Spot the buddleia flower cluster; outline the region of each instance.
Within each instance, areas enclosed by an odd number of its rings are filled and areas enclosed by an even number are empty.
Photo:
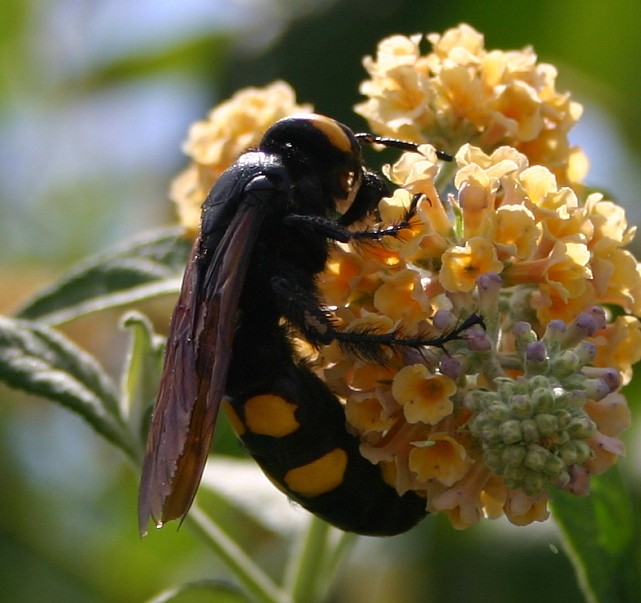
[[[445,513],[457,529],[503,515],[518,526],[548,518],[548,495],[555,487],[580,495],[589,493],[589,477],[606,471],[625,451],[620,435],[630,424],[629,408],[620,388],[631,380],[632,365],[641,358],[641,332],[635,316],[641,314],[641,267],[627,247],[635,234],[620,205],[580,184],[587,170],[586,156],[568,143],[568,132],[581,116],[580,104],[555,89],[556,68],[539,62],[531,48],[509,52],[485,50],[483,36],[465,24],[441,34],[428,34],[429,52],[421,53],[422,36],[393,36],[380,42],[376,56],[363,60],[370,78],[360,86],[366,100],[355,107],[374,133],[423,143],[419,153],[405,153],[383,172],[397,189],[378,206],[379,227],[404,223],[412,206],[415,210],[406,229],[376,244],[336,244],[318,287],[341,329],[429,337],[448,334],[473,314],[484,320],[441,348],[389,350],[385,362],[355,358],[335,343],[320,349],[315,358],[317,373],[344,402],[348,426],[361,440],[361,454],[381,467],[385,479],[401,493],[412,490],[424,496],[428,511]],[[194,162],[175,183],[172,194],[181,207],[192,207],[188,228],[198,228],[194,210],[225,163],[230,165],[251,136],[254,144],[275,118],[274,97],[284,99],[279,108],[285,114],[301,111],[287,85],[280,81],[268,88],[245,90],[192,129],[186,148]],[[453,163],[439,161],[434,148],[454,154]]]

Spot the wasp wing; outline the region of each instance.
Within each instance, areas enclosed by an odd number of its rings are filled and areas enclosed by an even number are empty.
[[[185,516],[194,499],[208,455],[228,372],[237,310],[248,266],[264,213],[265,203],[252,203],[243,186],[248,180],[228,178],[230,184],[215,187],[212,199],[206,200],[201,232],[193,247],[184,276],[180,295],[171,321],[163,372],[148,437],[139,493],[139,529],[144,536],[150,517],[159,528],[164,522]]]

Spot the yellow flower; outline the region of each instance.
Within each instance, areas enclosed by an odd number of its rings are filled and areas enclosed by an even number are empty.
[[[547,509],[547,496],[542,494],[536,497],[529,496],[518,490],[514,490],[509,492],[508,499],[504,506],[505,513],[510,522],[516,525],[522,526],[527,525],[535,521],[545,521],[549,516],[549,512]]]
[[[641,326],[636,318],[629,316],[620,316],[596,334],[595,341],[597,348],[597,353],[594,362],[595,366],[615,368],[620,374],[623,384],[627,384],[632,376],[632,365],[641,360]]]
[[[614,392],[598,402],[593,400],[588,401],[586,405],[586,409],[591,418],[595,421],[598,431],[605,435],[614,437],[618,436],[631,426],[631,414],[625,398],[620,392]]]
[[[590,307],[596,300],[591,283],[587,282],[585,288],[581,294],[570,297],[567,296],[563,288],[551,286],[545,283],[541,284],[532,294],[529,300],[532,309],[535,310],[538,322],[543,325],[548,324],[551,320],[558,319],[569,322],[575,317],[584,309]]]
[[[349,423],[364,434],[384,431],[390,428],[393,423],[393,419],[384,416],[382,407],[377,399],[369,397],[359,399],[354,395],[346,407],[346,417]]]
[[[422,445],[415,444],[409,455],[409,469],[416,474],[418,481],[425,482],[433,479],[446,486],[451,486],[462,478],[470,468],[472,461],[468,456],[466,448],[447,433],[435,433],[430,435],[430,440]]]
[[[594,456],[586,462],[586,469],[592,474],[596,475],[601,474],[611,467],[619,458],[625,454],[625,447],[619,437],[631,424],[631,414],[625,398],[620,392],[614,392],[599,401],[590,400],[586,405],[586,410],[590,417],[595,421],[597,428],[595,435],[590,439],[589,444]]]
[[[439,277],[441,283],[446,290],[451,291],[471,292],[476,287],[476,281],[480,275],[487,273],[500,273],[504,267],[497,257],[496,248],[488,241],[479,237],[471,238],[464,246],[451,247],[442,255],[443,265]]]
[[[368,99],[356,107],[356,111],[367,119],[372,129],[383,135],[400,137],[415,141],[430,141],[445,150],[454,151],[464,143],[469,142],[488,150],[504,145],[515,147],[529,157],[532,162],[548,165],[563,181],[571,182],[574,175],[581,172],[576,158],[570,163],[571,150],[567,140],[568,132],[581,116],[582,107],[567,94],[556,92],[556,69],[548,64],[538,63],[532,48],[508,52],[486,50],[483,35],[463,23],[441,35],[431,34],[426,36],[432,47],[432,52],[424,55],[420,51],[421,36],[392,36],[379,43],[376,57],[366,57],[363,63],[371,78],[361,85],[361,91]]]
[[[405,328],[411,330],[420,321],[431,315],[431,307],[427,296],[421,284],[420,277],[416,271],[408,270],[401,270],[390,276],[376,291],[374,298],[375,309],[395,321],[402,320]]]
[[[481,464],[477,463],[458,481],[451,487],[445,486],[433,480],[428,487],[428,510],[432,512],[442,512],[446,513],[453,527],[457,529],[464,529],[478,522],[485,515],[481,495],[492,474]]]
[[[505,205],[498,208],[490,223],[487,235],[496,245],[498,254],[504,258],[512,257],[516,259],[523,259],[532,256],[541,234],[540,226],[536,222],[533,214],[525,206],[517,205]]]
[[[241,153],[259,141],[263,132],[278,119],[295,113],[312,111],[311,105],[297,105],[294,92],[286,82],[277,81],[263,88],[246,88],[236,93],[233,97],[214,108],[205,120],[194,123],[191,127],[183,150],[194,162],[177,177],[171,188],[171,198],[176,203],[181,224],[194,235],[200,224],[200,207],[213,184],[223,171],[232,165]]]
[[[336,245],[332,250],[324,272],[319,279],[318,285],[323,294],[323,298],[328,305],[335,306],[347,305],[353,302],[357,302],[359,306],[371,309],[371,300],[382,278],[374,271],[377,266],[373,267],[366,261],[363,255]]]
[[[456,391],[456,384],[450,379],[442,375],[431,375],[425,366],[417,364],[404,367],[395,375],[392,385],[392,393],[394,397],[402,406],[406,420],[410,423],[422,422],[430,425],[434,425],[453,412],[453,403],[450,398]]]
[[[512,264],[505,272],[506,283],[512,284],[527,283],[545,283],[556,289],[562,299],[575,298],[583,293],[587,281],[592,275],[589,265],[590,255],[587,247],[583,244],[557,241],[547,257],[540,260],[526,261]]]

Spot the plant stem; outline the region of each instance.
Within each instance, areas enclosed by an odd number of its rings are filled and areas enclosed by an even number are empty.
[[[327,555],[325,560],[326,562],[323,571],[324,582],[328,585],[333,585],[341,561],[349,551],[358,539],[358,535],[353,533],[344,532],[339,535],[338,541],[334,545],[330,555]]]
[[[332,528],[325,522],[315,516],[311,516],[308,529],[301,547],[297,548],[293,554],[292,565],[288,582],[288,590],[292,595],[293,603],[312,603],[318,601],[320,597],[319,586],[319,580],[322,576],[328,550],[328,538]],[[326,588],[330,586],[323,580],[322,586]]]
[[[265,603],[292,603],[292,597],[282,590],[261,568],[257,566],[251,558],[200,509],[195,504],[191,509],[186,519],[187,523],[199,534],[203,537],[216,554],[233,573],[240,585],[258,601]]]

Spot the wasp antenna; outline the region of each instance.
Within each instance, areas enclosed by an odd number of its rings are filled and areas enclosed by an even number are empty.
[[[416,143],[399,139],[378,136],[368,133],[356,133],[355,136],[360,144],[379,144],[391,148],[397,148],[408,151],[417,152],[422,143]],[[437,157],[441,160],[450,162],[453,161],[453,156],[447,152],[436,150]]]

